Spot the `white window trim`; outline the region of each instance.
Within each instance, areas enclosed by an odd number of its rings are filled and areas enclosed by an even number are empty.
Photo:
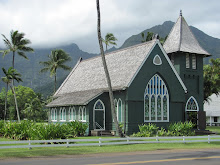
[[[169,122],[169,93],[167,88],[166,85],[161,77],[157,74],[155,74],[149,81],[147,84],[144,95],[144,122]],[[164,95],[163,93],[163,89],[161,89],[161,94],[155,94],[158,92],[156,91],[154,95],[154,92],[154,91],[152,91],[152,95],[151,92],[151,87],[149,84],[150,84],[151,80],[152,80],[154,86],[155,82],[154,81],[154,77],[156,77],[155,80],[158,76],[159,81],[158,79],[159,84],[161,79],[161,86],[164,87]],[[149,99],[149,120],[145,120],[145,99],[146,95],[148,95]],[[161,98],[161,120],[157,120],[157,99],[159,95]],[[162,104],[164,97],[165,95],[167,98],[167,120],[163,120],[163,102]],[[151,120],[151,98],[154,96],[155,98],[155,120]],[[150,94],[147,94],[148,91],[148,85],[150,86],[149,92]],[[155,90],[153,89],[152,89],[153,90]]]
[[[52,108],[51,111],[51,121],[58,121],[56,120],[58,119],[55,120],[55,114],[57,118],[57,110],[56,108]],[[52,117],[52,113],[53,111],[53,115]]]
[[[199,111],[199,108],[197,100],[192,96],[190,97],[189,98],[186,103],[185,110],[186,111]],[[191,110],[187,109],[188,102],[189,102],[191,98],[195,101],[197,108],[197,110]]]
[[[75,121],[76,120],[76,110],[75,110],[75,107],[71,107],[69,108],[69,121]],[[75,116],[73,115],[73,112],[75,113]],[[71,114],[70,112],[72,112]],[[72,116],[72,117],[71,117]],[[72,118],[72,119],[71,119]]]
[[[122,124],[123,121],[122,113],[123,114],[122,112],[123,108],[122,106],[124,106],[122,104],[122,100],[119,98],[117,102],[117,118],[118,122],[121,122]],[[119,103],[121,100],[121,121],[119,121]]]
[[[154,56],[156,57],[153,58],[153,64],[156,65],[161,65],[162,63],[162,61],[159,55],[158,54]],[[159,58],[160,62],[158,63],[156,63],[156,58]]]
[[[65,107],[61,107],[60,110],[60,121],[65,121],[66,121],[66,111]],[[65,120],[64,120],[64,116],[65,116]],[[62,112],[62,113],[61,114],[61,112]],[[65,112],[65,113],[64,114],[64,112]]]
[[[104,111],[104,121],[103,121],[104,123],[103,124],[104,124],[104,127],[103,130],[105,130],[105,106],[104,103],[99,99],[95,103],[93,107],[93,124],[94,124],[93,127],[95,128],[95,111]],[[103,107],[103,109],[97,109],[95,107],[97,103],[98,102],[100,101]],[[98,130],[100,130],[99,128]],[[95,129],[96,130],[96,129]]]
[[[86,107],[84,106],[82,107],[81,105],[79,108],[79,121],[84,122],[86,122]],[[84,112],[85,114],[85,120],[84,117]],[[83,119],[80,119],[80,115],[81,117]],[[81,113],[80,114],[80,112],[81,112]]]

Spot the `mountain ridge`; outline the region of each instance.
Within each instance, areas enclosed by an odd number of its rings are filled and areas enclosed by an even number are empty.
[[[53,78],[50,78],[49,73],[45,73],[41,74],[39,72],[43,66],[38,63],[41,61],[47,61],[48,59],[47,55],[50,54],[51,50],[56,49],[62,49],[71,55],[72,60],[66,64],[73,68],[76,63],[80,57],[87,59],[98,55],[99,54],[89,53],[84,51],[79,48],[77,44],[73,43],[72,44],[64,45],[58,47],[44,48],[40,49],[40,48],[35,49],[35,53],[26,53],[29,58],[29,62],[25,59],[16,56],[15,64],[15,68],[18,72],[22,74],[22,78],[24,82],[19,84],[33,88],[37,92],[44,93],[45,96],[52,94],[53,88]],[[212,37],[203,32],[196,27],[190,26],[190,28],[193,33],[202,47],[209,52],[213,56],[204,59],[204,63],[207,64],[210,58],[220,58],[220,39]],[[175,22],[169,21],[165,21],[163,24],[154,26],[150,28],[143,31],[145,35],[149,32],[157,33],[160,37],[165,38],[169,33]],[[142,39],[141,32],[140,33],[133,35],[125,40],[125,42],[118,48],[112,47],[106,52],[109,52],[121,49],[141,43]],[[0,60],[0,64],[1,68],[4,67],[7,69],[11,66],[12,59],[10,54],[5,56],[4,60]],[[69,71],[58,70],[58,87],[68,75]],[[0,87],[5,86],[4,82],[0,82]],[[2,70],[0,68],[0,76],[3,76]]]

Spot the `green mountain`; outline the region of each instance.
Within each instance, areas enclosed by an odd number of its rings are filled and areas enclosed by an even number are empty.
[[[19,84],[33,88],[36,92],[40,92],[45,96],[52,94],[53,90],[53,84],[54,80],[49,75],[49,73],[39,73],[40,69],[44,67],[39,64],[40,61],[46,61],[48,57],[47,56],[54,48],[50,48],[46,49],[35,49],[35,53],[27,53],[29,60],[24,59],[18,56],[16,57],[15,62],[15,67],[22,76],[23,82]],[[220,58],[220,39],[214,38],[208,35],[196,28],[190,25],[190,27],[193,33],[203,48],[209,52],[213,56],[211,58]],[[91,54],[83,51],[79,49],[79,47],[75,44],[65,46],[57,47],[58,49],[62,49],[69,53],[72,59],[73,60],[67,63],[69,66],[73,67],[81,56],[84,59],[90,58],[95,56],[98,54]],[[169,33],[175,22],[167,21],[162,24],[163,25],[158,25],[144,31],[145,35],[149,32],[157,33],[161,37],[165,38]],[[125,48],[133,45],[141,43],[142,39],[140,32],[139,34],[129,37],[119,49]],[[7,69],[11,66],[12,60],[12,54],[8,54],[4,59],[0,57],[0,77],[4,76],[1,69],[3,67]],[[58,70],[58,87],[68,75],[69,71]],[[113,47],[107,51],[109,52],[111,51],[118,50],[114,47]],[[0,81],[0,89],[6,85]],[[205,58],[204,61],[207,65],[209,58]]]
[[[210,58],[220,58],[220,39],[212,37],[206,34],[200,30],[192,26],[190,26],[190,28],[193,33],[202,47],[209,52],[212,56],[208,58],[204,58],[204,63],[206,63],[207,64]],[[175,22],[167,21],[162,24],[163,25],[158,25],[153,27],[149,29],[144,30],[145,35],[147,35],[147,32],[152,32],[156,34],[159,34],[160,37],[165,38],[169,33]],[[139,34],[129,37],[119,49],[124,48],[141,43],[142,39],[141,34],[140,32]]]
[[[21,57],[16,54],[15,61],[15,70],[16,68],[20,74],[21,72],[23,82],[19,83],[20,85],[27,86],[33,88],[36,92],[40,92],[44,94],[46,96],[51,94],[53,90],[53,85],[54,79],[49,76],[49,73],[39,73],[39,72],[43,66],[38,63],[41,61],[47,61],[48,59],[48,54],[50,54],[51,50],[56,49],[56,48],[49,48],[45,49],[35,49],[35,53],[27,53],[29,60],[27,60]],[[70,66],[70,67],[74,67],[74,66],[81,56],[84,60],[85,59],[96,56],[96,54],[91,54],[83,51],[79,49],[79,48],[76,44],[72,44],[70,45],[58,47],[57,48],[58,49],[63,49],[71,56],[72,60],[66,64]],[[12,64],[12,54],[7,54],[4,58],[0,58],[0,68],[4,67],[4,68],[8,69]],[[58,86],[59,86],[68,74],[71,71],[68,71],[58,70],[57,77],[58,75]],[[0,89],[6,85],[4,83],[0,81]],[[0,69],[0,77],[4,76],[3,75],[2,69]]]

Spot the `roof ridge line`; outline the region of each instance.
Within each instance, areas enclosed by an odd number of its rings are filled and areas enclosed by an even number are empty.
[[[178,51],[180,51],[182,39],[182,21],[183,17],[181,13],[180,18],[180,35],[179,42]]]

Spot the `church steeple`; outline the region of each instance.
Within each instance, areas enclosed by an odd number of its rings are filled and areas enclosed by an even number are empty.
[[[202,55],[206,56],[210,56],[210,55],[207,51],[202,48],[193,34],[190,29],[187,23],[182,15],[182,10],[180,10],[180,15],[177,21],[173,27],[165,42],[163,48],[164,46],[165,51],[169,54],[169,53],[180,52],[193,53]]]

